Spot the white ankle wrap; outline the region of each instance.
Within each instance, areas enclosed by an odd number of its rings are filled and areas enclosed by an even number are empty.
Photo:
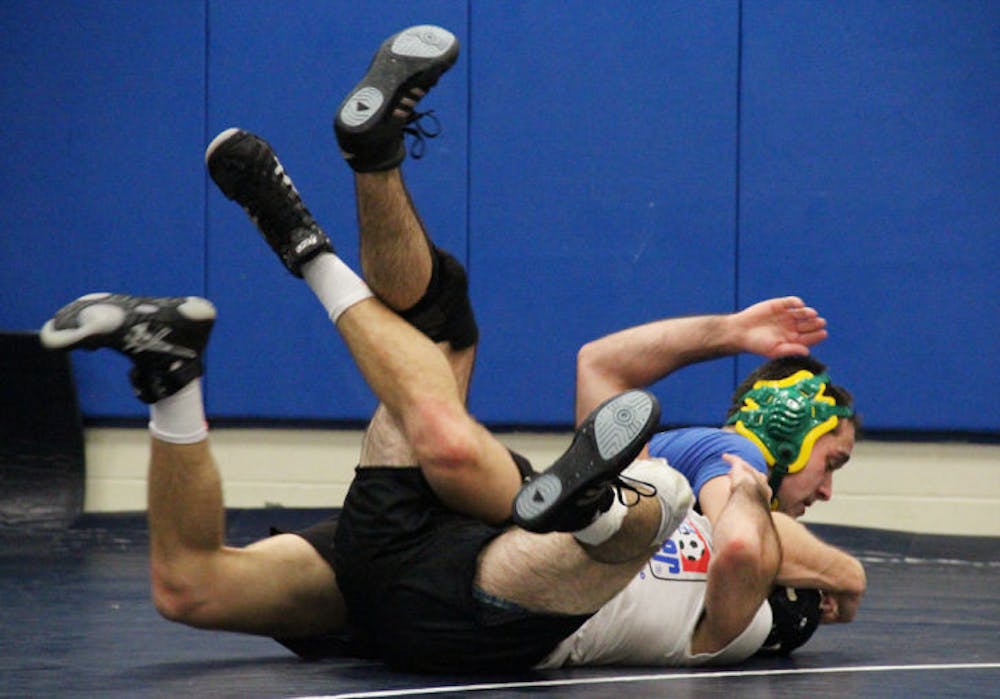
[[[365,282],[337,256],[331,253],[321,253],[301,266],[301,271],[304,279],[324,307],[332,321],[336,323],[342,313],[355,304],[374,295]]]
[[[205,418],[200,378],[196,378],[179,391],[150,405],[150,419],[148,427],[151,435],[162,441],[177,444],[190,444],[204,440],[208,434],[208,426]]]
[[[585,528],[573,533],[574,538],[582,543],[595,546],[605,542],[620,530],[628,510],[627,506],[620,501],[616,494],[611,506],[607,511],[600,514]]]

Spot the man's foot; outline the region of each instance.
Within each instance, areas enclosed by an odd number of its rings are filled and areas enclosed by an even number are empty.
[[[389,170],[399,165],[405,157],[404,128],[417,117],[413,110],[417,103],[455,62],[459,52],[459,43],[456,37],[446,30],[436,26],[422,25],[408,28],[386,40],[375,54],[366,74],[340,106],[334,120],[334,130],[343,155],[353,169],[359,172]]]
[[[236,202],[246,211],[265,239],[293,275],[301,277],[301,265],[323,252],[333,252],[332,244],[306,207],[299,193],[269,144],[254,134],[231,127],[217,135],[206,149],[205,160],[211,177],[226,197]]]
[[[129,376],[137,395],[143,402],[152,403],[175,393],[203,372],[202,357],[216,314],[214,306],[206,299],[195,297],[143,297],[104,293],[93,293],[82,297],[60,309],[40,330],[40,341],[45,348],[69,350],[79,348],[92,350],[104,347],[115,349],[130,358],[134,364]]]
[[[645,391],[631,390],[610,399],[594,410],[578,429],[570,447],[552,466],[522,486],[514,501],[513,522],[526,530],[542,533],[552,531],[578,531],[589,525],[598,513],[607,511],[616,495],[619,473],[635,459],[657,427],[660,414],[659,404],[655,396]]]

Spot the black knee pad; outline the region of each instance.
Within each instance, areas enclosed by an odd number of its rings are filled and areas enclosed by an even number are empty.
[[[478,330],[468,293],[468,279],[464,269],[457,259],[444,250],[432,246],[433,265],[431,279],[424,295],[413,307],[399,313],[405,319],[435,342],[449,342],[453,350],[462,350],[475,344],[478,340]]]

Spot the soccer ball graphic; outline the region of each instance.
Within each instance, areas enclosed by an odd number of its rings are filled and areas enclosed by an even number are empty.
[[[687,560],[693,562],[700,560],[705,552],[705,546],[703,542],[694,532],[689,533],[684,533],[679,536],[677,540],[678,548],[681,555]]]

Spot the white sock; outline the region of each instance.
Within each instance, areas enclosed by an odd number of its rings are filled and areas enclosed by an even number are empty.
[[[663,458],[638,459],[622,472],[622,476],[641,483],[635,483],[641,492],[648,490],[643,484],[648,484],[656,489],[656,495],[661,508],[660,524],[651,544],[658,545],[670,537],[687,515],[693,505],[694,499],[690,486],[684,476],[669,466]],[[616,495],[615,499],[607,512],[601,514],[587,527],[572,534],[578,541],[591,545],[598,545],[606,541],[619,531],[629,509]]]
[[[364,281],[336,255],[331,253],[321,253],[301,267],[302,276],[327,312],[332,321],[336,323],[342,313],[355,304],[374,295]]]
[[[155,437],[166,442],[178,444],[189,444],[204,440],[208,434],[208,427],[205,417],[200,378],[196,378],[179,391],[150,405],[150,414],[149,431]]]
[[[620,530],[628,510],[627,506],[620,501],[616,493],[612,504],[608,510],[600,514],[585,528],[573,533],[574,538],[582,543],[595,546],[605,542]]]

